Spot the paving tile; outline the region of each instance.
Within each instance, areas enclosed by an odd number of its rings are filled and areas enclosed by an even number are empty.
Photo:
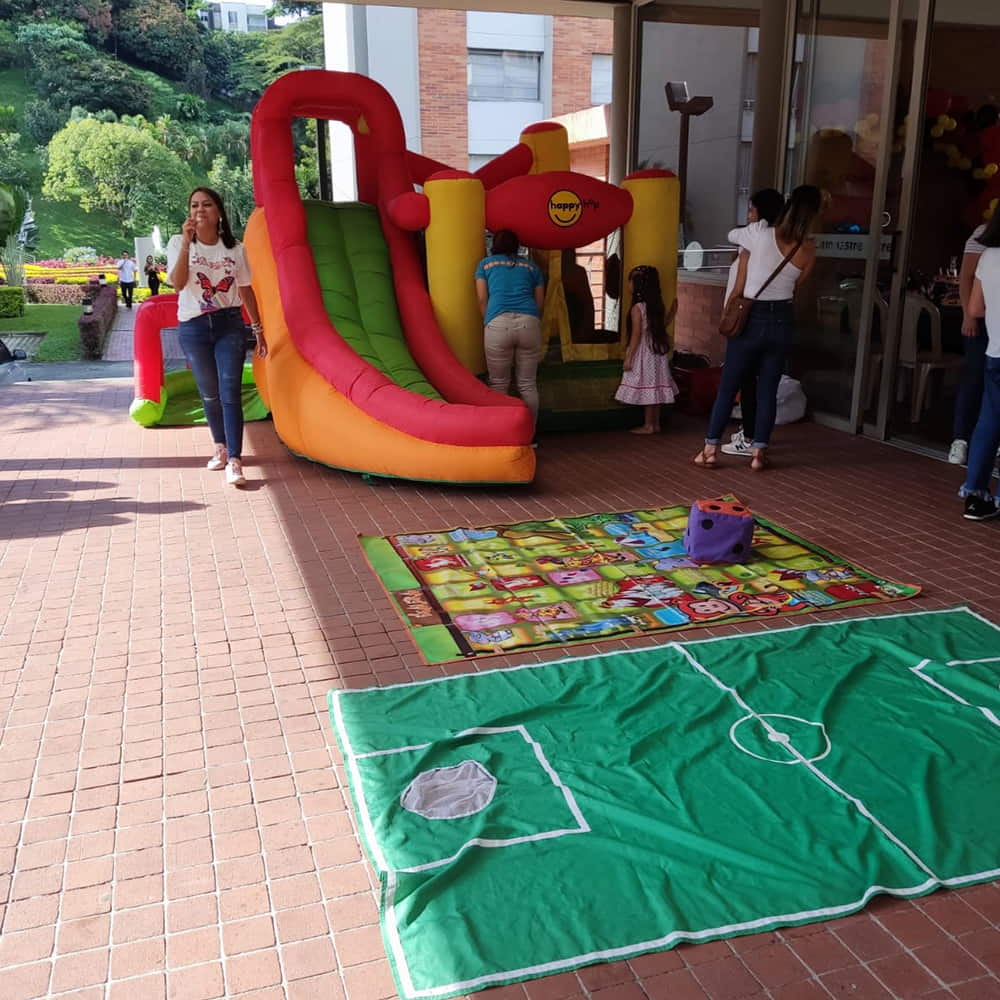
[[[226,963],[226,979],[229,996],[238,995],[252,990],[281,983],[282,975],[277,955],[270,950],[227,958]]]
[[[893,994],[876,980],[866,968],[860,965],[851,965],[822,975],[820,979],[825,988],[835,996],[849,996],[858,1000],[895,1000]]]

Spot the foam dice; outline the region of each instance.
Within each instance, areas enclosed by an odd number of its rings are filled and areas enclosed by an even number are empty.
[[[748,561],[751,555],[754,526],[754,519],[749,509],[739,502],[721,499],[699,500],[692,506],[684,538],[686,552],[690,558],[700,563],[740,563]]]

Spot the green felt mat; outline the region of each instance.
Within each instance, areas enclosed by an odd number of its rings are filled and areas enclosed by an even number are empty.
[[[383,887],[381,918],[386,948],[403,998],[445,997],[674,946],[841,916],[859,909],[876,894],[911,896],[1000,877],[1000,798],[994,794],[1000,757],[1000,629],[964,608],[776,628],[745,636],[704,640],[330,695],[331,717],[344,754],[360,828]]]

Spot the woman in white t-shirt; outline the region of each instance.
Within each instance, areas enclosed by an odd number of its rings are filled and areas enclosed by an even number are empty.
[[[990,486],[995,456],[1000,445],[1000,211],[997,211],[979,238],[984,249],[979,258],[968,306],[968,314],[974,319],[985,317],[987,336],[984,361],[984,384],[980,412],[969,446],[966,480],[959,494],[966,499],[964,517],[971,520],[987,520],[1000,516],[1000,494],[991,496]]]
[[[757,378],[757,410],[751,448],[751,469],[757,472],[767,467],[766,453],[776,417],[778,387],[792,339],[794,326],[793,299],[796,288],[809,275],[815,262],[815,243],[810,236],[822,210],[822,195],[818,188],[805,184],[794,190],[780,219],[774,228],[745,227],[730,231],[729,239],[748,252],[745,285],[741,292],[754,299],[746,325],[741,334],[728,340],[720,387],[711,414],[704,447],[694,458],[695,464],[705,467],[716,467],[720,442],[740,386],[750,378]]]
[[[756,416],[756,374],[752,373],[740,388],[741,426],[732,434],[730,442],[721,446],[721,451],[725,454],[747,456],[751,454]],[[767,188],[756,192],[749,199],[746,228],[755,227],[763,230],[776,224],[783,211],[785,202],[783,195],[775,189]],[[748,252],[741,249],[731,265],[723,302],[727,302],[737,286],[742,290],[745,284]]]
[[[246,484],[241,461],[243,431],[242,378],[246,352],[245,330],[241,307],[245,307],[252,322],[259,356],[267,355],[257,302],[251,287],[251,274],[242,245],[233,236],[220,194],[210,188],[196,188],[189,197],[189,211],[180,235],[171,236],[167,249],[169,282],[178,290],[179,342],[191,367],[216,448],[206,467],[213,470],[226,469],[226,482],[237,487]]]
[[[986,228],[985,224],[978,227],[971,235],[965,245],[959,278],[959,289],[963,315],[962,327],[964,360],[961,385],[956,399],[953,421],[953,438],[948,455],[948,461],[953,464],[965,464],[968,452],[968,444],[980,411],[983,393],[984,361],[987,340],[986,325],[983,319],[971,316],[969,307],[978,262],[986,247],[979,241]]]

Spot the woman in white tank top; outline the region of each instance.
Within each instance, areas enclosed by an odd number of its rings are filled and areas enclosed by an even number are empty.
[[[748,434],[752,432],[751,469],[758,472],[767,466],[766,453],[776,416],[778,387],[793,334],[793,297],[796,289],[811,271],[815,261],[815,246],[810,235],[822,209],[822,195],[816,187],[805,185],[795,189],[776,227],[765,229],[754,227],[733,230],[728,238],[749,253],[744,288],[734,290],[755,299],[743,333],[728,341],[721,382],[710,419],[704,447],[695,457],[695,464],[713,468],[718,462],[719,444],[741,384],[755,377],[757,385],[757,410],[754,428],[745,428]]]

